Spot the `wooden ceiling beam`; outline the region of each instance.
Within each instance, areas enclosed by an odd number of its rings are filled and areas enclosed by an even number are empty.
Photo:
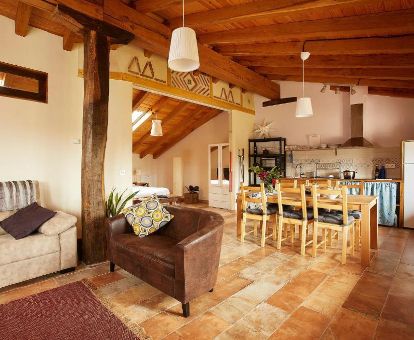
[[[414,80],[414,68],[342,68],[310,68],[305,70],[305,78],[314,76],[319,77],[329,76],[336,77],[365,78],[368,79],[385,79],[408,80]],[[298,76],[302,75],[302,68],[288,68],[266,67],[257,67],[253,69],[259,73],[267,75],[274,74],[282,77],[285,76]]]
[[[68,30],[64,33],[63,38],[63,49],[67,51],[72,51],[74,43],[75,37],[75,35],[70,31]]]
[[[209,112],[204,116],[192,122],[185,125],[176,136],[169,140],[165,145],[161,147],[153,153],[153,158],[156,159],[164,153],[170,149],[187,136],[195,130],[216,116],[222,112],[219,110],[215,110],[210,112]]]
[[[410,54],[392,55],[381,55],[377,54],[360,56],[354,55],[345,55],[325,56],[311,55],[305,64],[306,69],[317,68],[405,68],[414,67],[414,53]],[[252,67],[264,66],[267,67],[302,67],[302,62],[299,55],[291,56],[259,57],[246,57],[235,59],[241,64],[245,66]]]
[[[313,77],[306,77],[304,81],[311,83],[315,83],[335,85],[356,85],[377,87],[394,88],[414,88],[414,81],[409,80],[375,79],[352,78],[340,77],[327,76],[321,77],[311,76]],[[285,81],[289,81],[302,82],[302,76],[289,76],[269,75],[268,78],[274,80]]]
[[[329,10],[333,10],[348,4],[355,5],[365,3],[363,4],[378,2],[374,0],[277,0],[260,0],[258,1],[250,2],[216,9],[189,14],[185,16],[186,25],[193,28],[202,27],[203,28],[218,24],[229,24],[248,20],[267,19],[274,19],[287,16],[286,15],[305,14],[311,10],[319,9],[324,11]],[[182,17],[177,17],[170,20],[170,26],[174,28],[179,27],[182,23]]]
[[[279,98],[280,94],[280,90],[279,86],[245,67],[238,64],[227,57],[223,56],[207,47],[199,44],[200,70],[201,71],[247,90],[254,92],[271,99]],[[132,33],[136,36],[135,42],[143,48],[164,57],[168,57],[169,47],[169,39],[159,34],[139,25],[140,19],[137,11],[118,1],[113,0],[105,3],[105,20]]]
[[[253,43],[276,42],[297,41],[347,38],[388,36],[414,34],[414,10],[404,10],[365,15],[318,20],[297,22],[252,27],[200,34],[198,37],[200,43],[213,45],[222,44],[234,44]]]
[[[373,95],[377,95],[394,97],[413,98],[414,98],[414,89],[394,88],[390,88],[372,87],[368,87],[368,94]]]
[[[175,6],[180,5],[182,4],[182,0],[150,0],[152,1],[146,0],[139,0],[135,2],[135,9],[140,12],[143,13],[147,13],[154,12],[162,10],[167,9],[171,6]],[[198,1],[199,0],[186,0],[185,3],[187,4]]]
[[[208,108],[204,107],[199,107],[197,111],[193,112],[191,118],[187,115],[183,116],[180,120],[176,125],[178,128],[171,131],[164,132],[164,135],[160,138],[155,136],[156,142],[149,144],[144,150],[140,152],[140,158],[143,158],[149,154],[154,154],[158,149],[162,148],[169,143],[169,141],[180,133],[182,129],[186,128],[192,124],[200,118],[201,114]]]
[[[336,55],[340,56],[345,55],[385,54],[401,54],[414,53],[414,36],[404,36],[400,37],[365,38],[355,39],[348,39],[295,42],[248,44],[226,45],[219,45],[214,49],[220,54],[233,57],[264,56],[268,57],[273,56],[298,55],[304,50],[310,52],[312,56],[321,55]]]
[[[192,103],[186,102],[181,102],[170,112],[169,112],[167,116],[163,119],[162,120],[162,125],[164,126],[173,118],[178,114],[182,112],[192,105]],[[141,146],[142,147],[143,143],[150,137],[150,133],[151,129],[150,127],[141,138],[133,143],[133,152],[139,153],[137,152]]]
[[[132,106],[132,111],[138,110],[140,106],[151,94],[150,92],[141,91],[135,99]]]
[[[17,9],[15,20],[15,32],[16,34],[24,37],[28,34],[29,28],[30,19],[32,11],[32,6],[28,5],[25,3],[20,1],[18,4]]]

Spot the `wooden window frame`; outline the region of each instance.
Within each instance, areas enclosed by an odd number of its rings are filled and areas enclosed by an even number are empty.
[[[28,78],[36,79],[38,82],[39,89],[37,93],[21,90],[0,86],[0,95],[3,96],[22,99],[36,101],[44,103],[48,103],[48,74],[44,72],[39,71],[14,65],[6,63],[0,61],[0,72],[12,74]]]

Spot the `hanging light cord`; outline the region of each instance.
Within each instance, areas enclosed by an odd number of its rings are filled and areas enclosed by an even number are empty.
[[[182,11],[182,15],[183,19],[182,17],[183,21],[182,19],[183,23],[183,28],[185,26],[184,23],[184,15],[185,11],[184,8],[185,10],[184,5],[184,0],[183,0]]]

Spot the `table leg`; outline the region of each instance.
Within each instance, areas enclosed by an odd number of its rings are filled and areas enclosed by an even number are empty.
[[[373,249],[377,249],[378,247],[378,200],[375,205],[370,209],[370,248]]]
[[[370,234],[371,229],[370,216],[371,215],[369,206],[367,205],[362,205],[361,232],[361,264],[364,268],[365,267],[369,266],[370,260]]]
[[[236,214],[237,218],[236,227],[237,236],[239,236],[241,235],[241,231],[242,213],[242,205],[241,198],[239,197],[237,197]]]

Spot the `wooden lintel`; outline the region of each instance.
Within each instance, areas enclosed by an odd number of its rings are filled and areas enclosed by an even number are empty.
[[[377,95],[395,97],[410,98],[414,98],[414,89],[398,88],[391,88],[373,87],[369,86],[371,87],[368,87],[368,94],[373,95]]]
[[[64,34],[63,37],[63,49],[67,51],[71,51],[73,48],[75,36],[74,35],[72,32],[67,30]]]
[[[272,100],[267,101],[263,102],[262,106],[265,107],[278,105],[295,102],[297,101],[297,97],[286,97],[288,98],[283,98]]]
[[[29,5],[23,2],[19,2],[17,8],[17,10],[15,20],[15,32],[16,34],[24,37],[28,34],[29,28],[29,24],[32,10],[32,6]]]
[[[131,33],[114,25],[105,22],[100,20],[89,17],[86,15],[71,8],[64,5],[58,5],[58,11],[64,15],[66,15],[75,20],[88,30],[95,31],[110,38],[110,44],[127,44],[134,39],[134,34]]]

